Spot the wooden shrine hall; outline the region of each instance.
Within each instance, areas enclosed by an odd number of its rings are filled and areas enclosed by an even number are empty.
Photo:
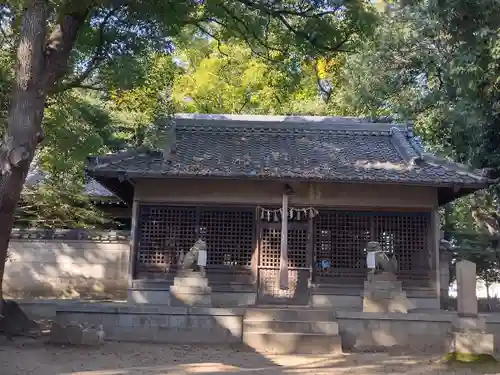
[[[136,302],[165,303],[180,261],[196,241],[197,228],[205,228],[207,249],[207,274],[214,306],[228,306],[283,303],[290,305],[328,306],[357,309],[361,303],[361,293],[366,275],[366,246],[369,241],[377,241],[385,251],[394,253],[399,263],[398,275],[408,296],[419,309],[439,309],[439,207],[455,199],[486,187],[489,181],[484,172],[426,153],[410,126],[348,118],[213,115],[179,115],[171,122],[163,151],[128,150],[118,154],[90,157],[87,170],[90,176],[133,207],[131,257],[129,299]],[[283,220],[288,234],[282,237]]]

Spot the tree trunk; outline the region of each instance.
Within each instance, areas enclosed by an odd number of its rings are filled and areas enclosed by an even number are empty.
[[[44,47],[46,38],[45,30],[46,18],[46,0],[28,0],[25,4],[25,10],[21,22],[19,41],[17,52],[16,80],[13,88],[6,135],[0,149],[0,293],[0,302],[3,297],[2,291],[4,270],[14,217],[14,212],[20,198],[21,191],[37,146],[41,138],[41,126],[46,95],[41,79],[44,75],[45,61]]]
[[[48,0],[25,0],[23,9],[17,53],[16,80],[13,89],[6,136],[0,148],[0,302],[3,297],[2,288],[5,265],[10,238],[14,220],[14,213],[20,198],[21,192],[38,144],[43,139],[42,122],[47,95],[53,92],[57,83],[66,72],[69,58],[78,32],[95,4],[91,2],[83,2],[79,6],[75,3],[68,4],[55,18],[58,22],[47,38],[46,32],[48,7]]]

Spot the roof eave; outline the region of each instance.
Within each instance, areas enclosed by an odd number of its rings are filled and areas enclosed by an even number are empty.
[[[455,190],[468,189],[480,190],[488,187],[492,182],[487,179],[481,179],[478,175],[478,181],[475,183],[451,182],[444,183],[438,182],[399,181],[387,180],[381,180],[343,179],[342,178],[336,179],[327,178],[287,177],[289,176],[279,177],[256,175],[257,176],[244,175],[223,176],[211,175],[198,175],[176,174],[165,174],[154,172],[136,172],[120,170],[102,170],[88,169],[88,173],[95,178],[100,176],[110,178],[115,178],[123,180],[142,178],[149,179],[200,179],[223,180],[257,180],[280,181],[302,181],[340,183],[365,183],[388,184],[400,184],[416,186],[422,186],[438,188],[450,188]]]
[[[105,187],[116,196],[118,200],[124,203],[128,204],[132,204],[134,195],[134,187],[130,180],[118,178],[118,174],[95,174],[90,170],[86,170],[88,174],[94,178],[98,182]]]

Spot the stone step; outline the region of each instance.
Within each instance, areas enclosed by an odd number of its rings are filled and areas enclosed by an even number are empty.
[[[256,351],[271,354],[342,354],[341,341],[340,335],[330,335],[309,333],[283,332],[275,333],[243,332],[243,342]]]
[[[292,308],[285,306],[281,308],[255,308],[247,309],[244,319],[250,321],[268,321],[272,320],[279,321],[289,321],[312,322],[322,321],[323,322],[336,321],[336,316],[334,310],[318,310],[307,308]]]
[[[337,322],[327,321],[318,321],[314,322],[306,321],[288,321],[266,320],[249,320],[245,319],[243,322],[244,331],[254,333],[269,333],[292,332],[308,334],[309,333],[314,334],[312,333],[331,335],[339,335],[339,327]]]

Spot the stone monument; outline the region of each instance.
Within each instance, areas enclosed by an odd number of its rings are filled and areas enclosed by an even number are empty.
[[[493,335],[486,332],[486,323],[483,317],[478,316],[478,307],[476,293],[476,267],[475,263],[465,260],[456,263],[457,301],[457,315],[452,323],[452,331],[448,338],[447,346],[450,352],[455,353],[476,354],[474,355],[486,354],[493,355],[494,349],[494,339]]]
[[[396,312],[407,313],[411,307],[405,293],[402,288],[402,282],[397,280],[398,264],[395,254],[384,252],[378,242],[373,241],[368,243],[367,248],[367,267],[369,271],[367,279],[364,284],[363,301],[363,312]]]
[[[207,245],[205,239],[206,232],[205,228],[199,228],[197,232],[197,239],[195,243],[184,257],[182,261],[178,275],[174,279],[174,284],[170,287],[171,301],[171,305],[192,306],[211,306],[211,289],[208,284],[208,280],[206,276],[207,252]]]

